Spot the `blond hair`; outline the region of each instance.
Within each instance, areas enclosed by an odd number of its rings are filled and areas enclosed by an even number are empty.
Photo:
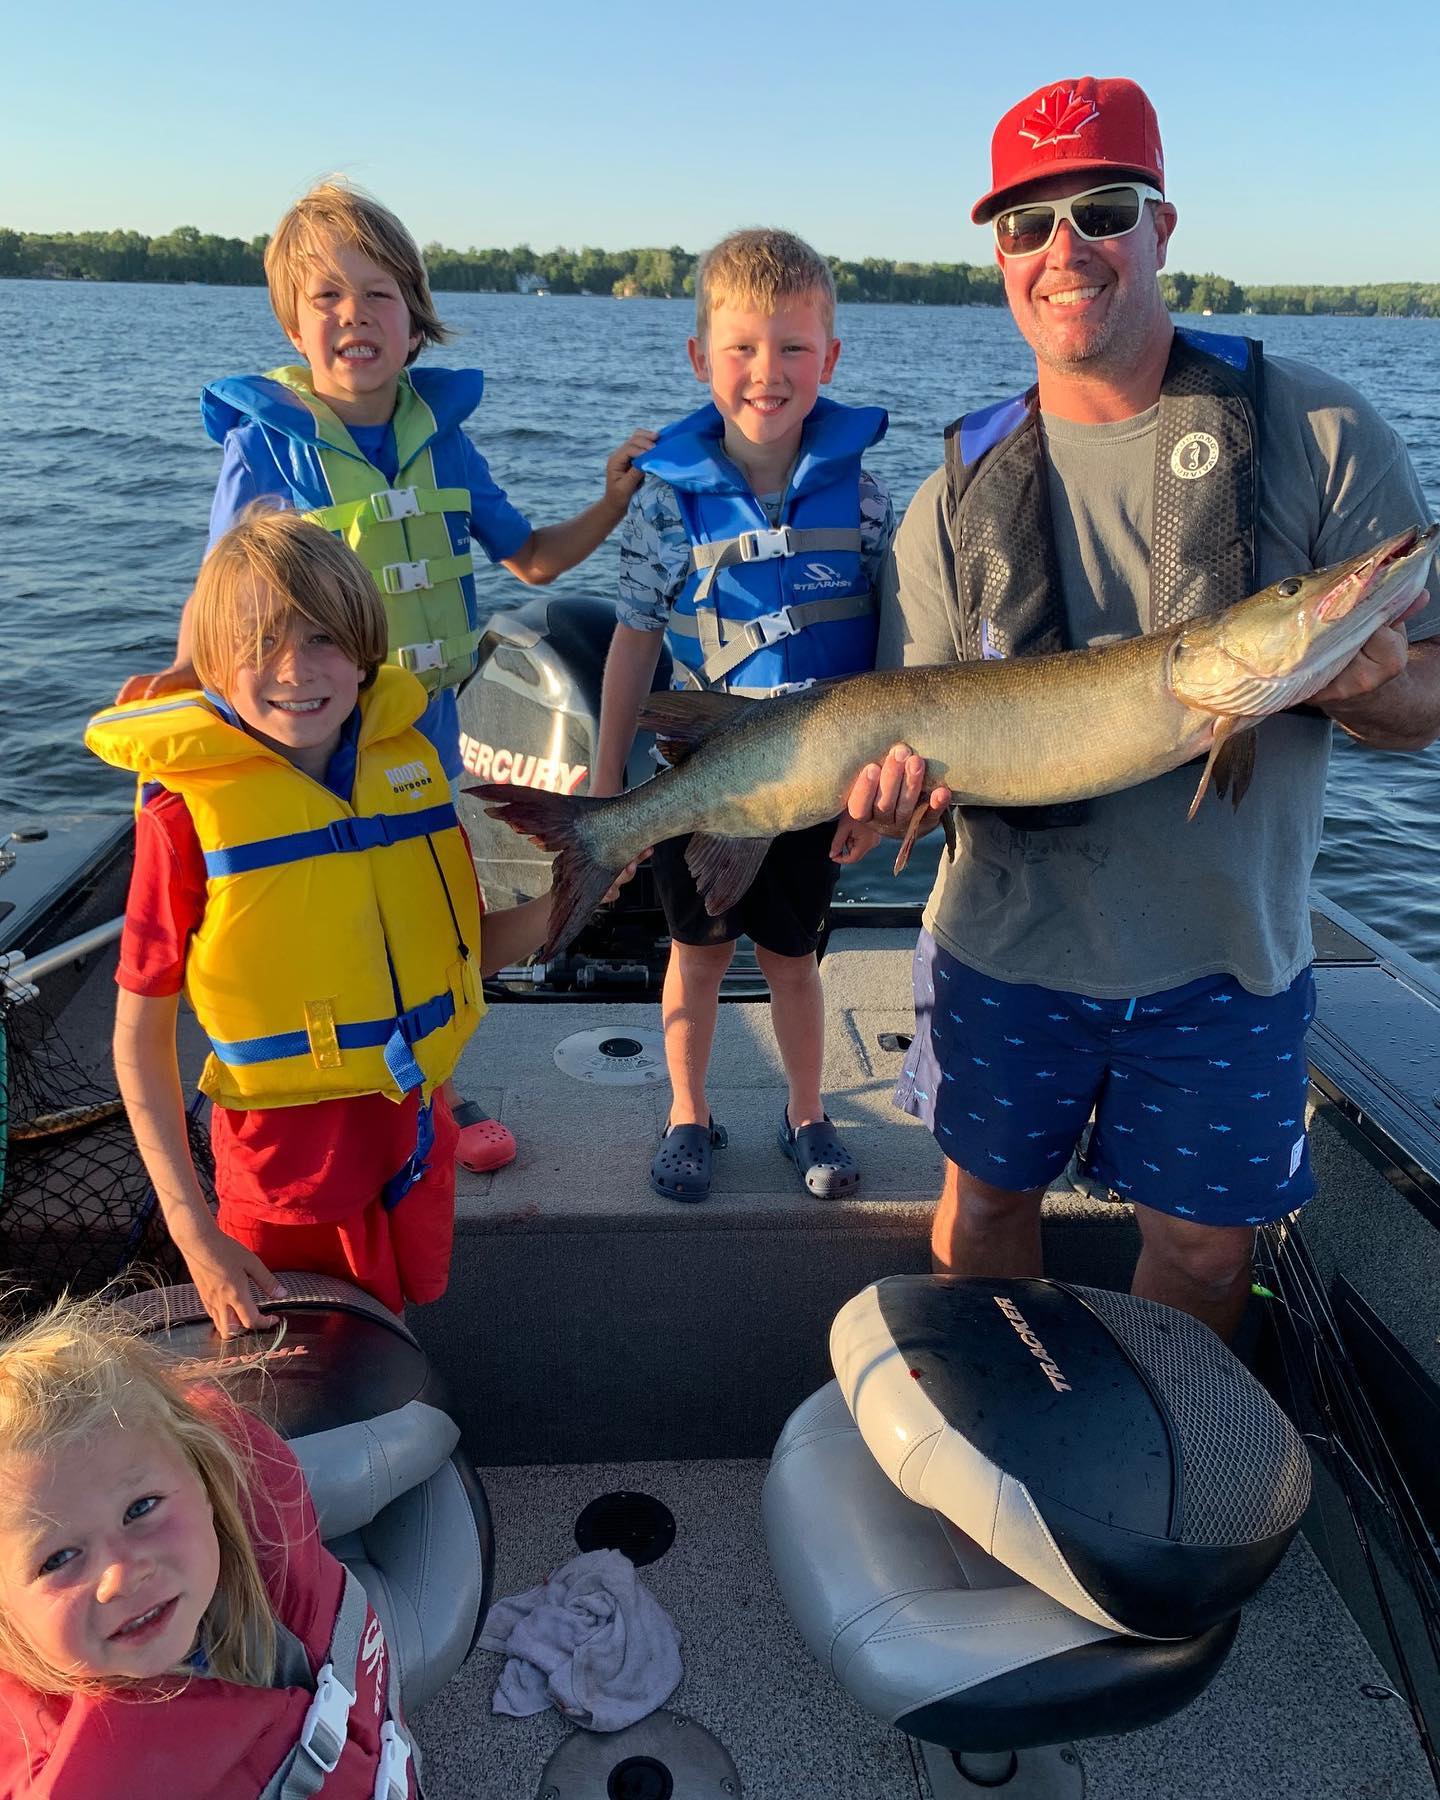
[[[298,617],[324,630],[364,673],[363,686],[369,686],[388,649],[388,624],[381,596],[372,577],[356,553],[324,529],[271,500],[253,502],[230,530],[214,544],[200,568],[192,602],[192,660],[205,685],[225,694],[235,668],[244,660],[262,666],[265,638],[285,639]]]
[[[450,335],[436,313],[425,266],[416,242],[397,217],[372,197],[340,178],[330,178],[316,185],[284,213],[265,250],[264,266],[272,308],[283,330],[291,337],[297,331],[300,299],[309,270],[325,267],[336,245],[351,246],[394,278],[409,312],[411,330],[420,340],[406,362],[412,362],[427,345],[443,343]]]
[[[255,1554],[256,1525],[248,1497],[254,1476],[240,1447],[188,1397],[177,1367],[147,1340],[136,1318],[102,1300],[65,1300],[0,1343],[0,1456],[45,1456],[114,1429],[149,1430],[164,1439],[186,1460],[203,1487],[211,1508],[220,1556],[217,1590],[203,1616],[203,1644],[212,1672],[221,1679],[263,1687],[273,1678],[276,1650],[275,1614]],[[99,1692],[115,1685],[50,1664],[0,1608],[0,1669],[38,1693]]]
[[[771,315],[786,301],[814,297],[820,304],[827,336],[833,336],[836,299],[834,277],[828,262],[806,242],[788,231],[771,228],[749,228],[733,231],[701,255],[695,270],[696,336],[704,342],[714,307],[723,304]]]

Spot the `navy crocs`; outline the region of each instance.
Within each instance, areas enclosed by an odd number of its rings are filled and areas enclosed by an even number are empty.
[[[788,1110],[782,1113],[777,1141],[781,1152],[795,1165],[809,1193],[823,1199],[836,1199],[858,1190],[861,1178],[858,1162],[841,1142],[835,1127],[828,1117],[796,1129],[789,1124]]]
[[[667,1126],[651,1164],[650,1181],[653,1190],[662,1197],[689,1203],[704,1201],[709,1195],[712,1177],[712,1150],[725,1147],[728,1140],[726,1131],[712,1120],[708,1126],[693,1124]]]

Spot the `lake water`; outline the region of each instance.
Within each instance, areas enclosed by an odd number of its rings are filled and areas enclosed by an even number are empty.
[[[125,810],[129,789],[83,750],[80,730],[128,673],[169,663],[177,616],[202,554],[219,453],[199,427],[198,395],[205,380],[292,360],[262,290],[0,281],[0,342],[9,347],[0,389],[0,639],[6,672],[0,731],[0,826],[65,810]],[[471,425],[499,483],[537,524],[561,519],[600,494],[604,455],[636,425],[657,425],[694,407],[701,397],[683,355],[690,303],[443,294],[438,303],[456,338],[432,360],[487,369],[487,396]],[[902,506],[940,459],[942,428],[957,412],[1013,393],[1032,377],[1027,351],[1003,309],[860,306],[840,309],[841,360],[834,397],[887,405],[891,431],[869,459]],[[1341,738],[1333,761],[1318,887],[1414,954],[1440,965],[1440,748],[1413,755],[1363,754]],[[1440,514],[1440,323],[1425,320],[1256,318],[1212,323],[1255,331],[1272,351],[1309,360],[1360,387],[1405,438],[1433,513]],[[614,541],[556,586],[562,591],[614,594]],[[480,568],[481,602],[491,608],[520,604],[528,592],[502,569]]]

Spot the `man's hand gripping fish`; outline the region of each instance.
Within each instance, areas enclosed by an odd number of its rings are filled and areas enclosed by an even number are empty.
[[[556,857],[547,958],[574,939],[621,870],[658,842],[692,832],[687,861],[712,916],[733,905],[749,886],[774,836],[836,817],[859,770],[902,740],[926,758],[928,786],[949,786],[956,803],[1013,807],[1048,805],[1103,795],[1149,780],[1209,751],[1190,817],[1211,781],[1238,806],[1253,769],[1253,726],[1324,688],[1375,630],[1398,619],[1423,591],[1439,526],[1408,530],[1343,565],[1285,579],[1220,613],[1156,634],[1059,654],[868,673],[763,701],[714,692],[653,695],[640,715],[674,766],[623,794],[598,800],[497,783],[474,787],[489,811]],[[897,874],[910,850],[906,839],[895,862]],[[944,820],[953,855],[953,824]]]

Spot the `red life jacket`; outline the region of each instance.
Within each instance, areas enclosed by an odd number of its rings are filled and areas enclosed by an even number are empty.
[[[140,1697],[121,1691],[103,1695],[44,1696],[0,1675],[0,1800],[256,1800],[297,1745],[315,1696],[303,1687],[257,1688],[204,1676],[155,1684]],[[315,1511],[298,1464],[288,1447],[258,1420],[226,1404],[218,1422],[241,1441],[255,1468],[250,1494],[256,1520],[256,1552],[276,1616],[303,1644],[314,1676],[326,1664],[347,1573],[321,1543]],[[358,1669],[339,1672],[345,1684],[358,1686],[338,1764],[324,1783],[323,1800],[373,1800],[380,1761],[390,1653],[373,1610],[367,1610]],[[399,1778],[416,1792],[412,1768]]]

